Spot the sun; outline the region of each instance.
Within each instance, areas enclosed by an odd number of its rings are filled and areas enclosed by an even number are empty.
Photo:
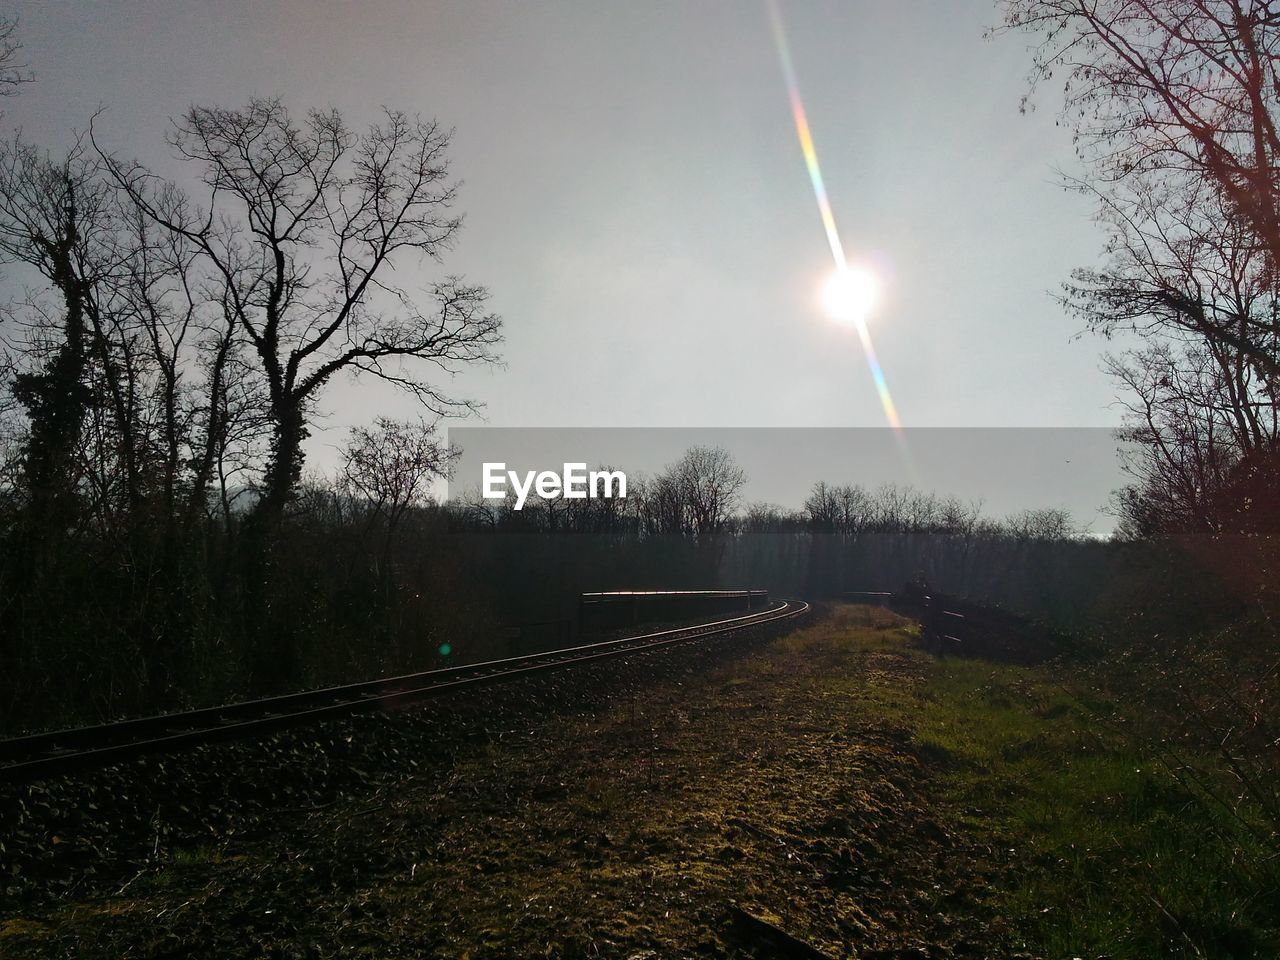
[[[822,302],[829,316],[838,321],[851,324],[864,322],[877,302],[879,293],[879,280],[871,270],[860,266],[847,266],[834,272],[825,285],[822,292]]]

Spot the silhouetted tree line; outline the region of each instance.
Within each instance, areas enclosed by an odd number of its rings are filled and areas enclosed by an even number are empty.
[[[1065,79],[1065,119],[1073,128],[1084,175],[1069,184],[1093,198],[1109,239],[1104,266],[1078,270],[1063,292],[1063,302],[1095,332],[1136,336],[1141,345],[1109,360],[1109,368],[1121,388],[1134,484],[1116,497],[1122,537],[1144,539],[1190,534],[1235,537],[1277,533],[1280,342],[1277,271],[1280,266],[1280,71],[1280,21],[1269,4],[1203,0],[1146,3],[1128,0],[1004,0],[1005,28],[1037,37],[1033,79]]]
[[[6,304],[0,403],[0,650],[4,720],[63,709],[74,700],[83,715],[173,705],[217,675],[223,688],[263,692],[315,676],[314,654],[332,637],[386,633],[393,615],[387,606],[394,536],[425,483],[447,470],[449,458],[429,423],[378,422],[353,432],[339,482],[322,494],[304,480],[305,442],[327,387],[338,378],[379,381],[412,395],[433,416],[471,407],[438,391],[432,373],[495,360],[501,327],[481,287],[447,274],[419,292],[422,265],[442,260],[462,226],[447,157],[449,134],[441,125],[390,109],[363,130],[352,129],[334,109],[294,118],[279,100],[255,99],[237,110],[197,105],[171,123],[167,139],[179,180],[166,178],[103,145],[100,116],[64,151],[47,150],[17,135],[0,146],[0,256],[10,283],[30,291]],[[0,29],[0,87],[6,92],[23,79],[11,22]]]
[[[546,646],[573,636],[577,595],[586,588],[710,586],[746,576],[741,560],[773,547],[746,548],[745,535],[774,522],[756,507],[741,511],[744,473],[725,449],[697,447],[653,477],[634,477],[627,499],[537,501],[521,511],[481,501],[436,505],[429,494],[455,458],[428,419],[400,423],[383,417],[351,431],[335,477],[307,475],[303,446],[325,388],[338,376],[380,380],[415,396],[432,417],[470,406],[440,394],[427,374],[495,359],[501,322],[485,309],[485,290],[449,276],[415,297],[396,278],[447,251],[461,227],[445,154],[449,137],[438,125],[389,110],[378,123],[356,133],[332,110],[295,120],[278,100],[254,100],[240,110],[195,106],[173,124],[167,139],[186,181],[170,181],[107,150],[94,126],[61,155],[16,138],[0,146],[0,252],[12,279],[24,279],[32,292],[6,306],[0,542],[3,725],[9,728],[136,713]],[[934,523],[896,492],[876,498],[875,530],[896,534]],[[802,587],[834,588],[843,576],[810,549]],[[795,579],[776,557],[751,572],[786,583]],[[799,526],[824,529],[829,520],[815,513]]]
[[[1140,345],[1109,362],[1123,396],[1132,484],[1116,496],[1122,564],[1098,608],[1102,632],[1120,653],[1108,661],[1110,678],[1151,715],[1150,738],[1187,789],[1233,811],[1241,826],[1280,852],[1280,798],[1276,766],[1277,609],[1280,604],[1280,303],[1280,16],[1272,3],[1253,0],[1003,0],[1004,28],[1036,38],[1032,83],[1054,78],[1065,89],[1064,121],[1072,128],[1084,173],[1071,184],[1094,199],[1109,240],[1103,266],[1077,271],[1064,291],[1063,302],[1095,332],[1136,337]]]
[[[818,482],[800,509],[740,501],[747,478],[726,449],[696,447],[653,477],[631,474],[627,499],[532,500],[516,511],[513,497],[505,501],[463,500],[445,506],[460,529],[515,537],[506,566],[514,570],[539,542],[539,562],[567,568],[583,555],[587,577],[565,582],[568,590],[695,586],[756,587],[809,598],[839,598],[852,591],[898,591],[912,577],[923,577],[935,589],[1069,619],[1080,613],[1079,595],[1106,579],[1111,561],[1106,544],[1084,536],[1064,510],[1029,510],[1007,518],[984,517],[979,506],[904,486],[867,487]],[[502,551],[500,535],[490,550]]]
[[[1112,239],[1106,267],[1078,273],[1063,298],[1094,330],[1138,332],[1144,345],[1111,363],[1126,396],[1133,485],[1117,497],[1122,544],[1084,538],[1058,510],[988,519],[973,505],[906,488],[816,484],[801,510],[742,502],[746,478],[727,450],[697,447],[652,477],[631,476],[627,499],[435,503],[430,494],[455,457],[435,433],[435,418],[471,406],[440,392],[430,374],[495,360],[502,330],[482,288],[446,274],[420,295],[408,287],[420,264],[442,260],[462,227],[447,159],[448,131],[395,110],[357,131],[332,109],[294,118],[279,100],[255,99],[239,109],[193,106],[168,129],[175,181],[109,149],[102,117],[67,150],[55,153],[16,137],[0,147],[0,252],[8,275],[33,291],[6,305],[0,418],[0,725],[22,725],[132,713],[550,645],[571,636],[578,592],[626,587],[755,586],[812,597],[899,587],[919,574],[936,589],[1017,607],[1066,623],[1184,624],[1179,616],[1266,596],[1275,580],[1268,539],[1276,522],[1277,216],[1274,19],[1224,3],[1188,3],[1186,19],[1162,20],[1168,5],[1009,0],[1008,27],[1041,31],[1038,71],[1067,70],[1092,192]],[[379,420],[352,430],[334,477],[308,474],[304,445],[327,387],[337,378],[380,381],[421,401],[424,420]],[[0,93],[24,81],[11,24],[0,28]],[[1168,90],[1171,69],[1198,81]]]

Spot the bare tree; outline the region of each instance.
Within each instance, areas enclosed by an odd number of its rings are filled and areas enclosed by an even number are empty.
[[[372,427],[353,427],[343,455],[342,477],[345,485],[368,504],[371,518],[385,522],[388,551],[396,528],[407,510],[428,496],[430,482],[447,477],[458,454],[440,439],[433,424],[422,421],[411,423],[379,417]]]
[[[645,537],[689,535],[682,496],[673,472],[670,468],[654,477],[636,475],[629,477],[629,499],[637,504],[640,528]]]
[[[740,492],[746,481],[746,475],[725,448],[693,446],[667,471],[684,513],[686,528],[698,542],[711,540],[721,532],[739,504]]]
[[[17,36],[18,21],[11,17],[0,17],[0,96],[10,96],[17,92],[19,86],[30,81],[34,78],[27,65],[18,61],[22,45]]]
[[[193,106],[175,125],[169,140],[178,157],[197,166],[209,197],[202,207],[137,164],[126,164],[98,150],[107,168],[143,212],[157,224],[195,245],[225,282],[228,309],[251,346],[266,387],[272,438],[260,504],[264,513],[277,518],[293,494],[301,472],[311,409],[324,387],[340,372],[372,376],[407,391],[437,413],[473,405],[446,397],[426,377],[431,368],[451,372],[462,364],[495,362],[501,327],[499,317],[485,310],[487,291],[451,275],[431,285],[424,298],[410,292],[403,278],[424,259],[438,261],[455,240],[462,221],[452,210],[457,188],[449,180],[446,152],[450,134],[434,121],[423,121],[392,110],[360,135],[350,131],[337,111],[313,111],[297,125],[279,100],[254,99],[240,110]]]
[[[861,533],[872,523],[876,500],[863,486],[851,484],[834,485],[821,481],[814,485],[803,507],[812,527],[821,532],[834,532],[847,535]]]
[[[802,529],[806,519],[805,515],[776,504],[758,501],[748,505],[743,512],[739,528],[742,534],[792,532]]]
[[[70,524],[76,494],[100,534],[141,531],[146,522],[161,522],[170,537],[203,513],[220,443],[238,428],[227,421],[233,410],[228,372],[237,352],[238,330],[225,309],[226,291],[222,277],[202,269],[198,250],[180,235],[158,229],[104,173],[99,157],[78,147],[57,161],[18,139],[0,148],[0,257],[38,271],[49,287],[10,307],[18,337],[11,341],[20,360],[12,389],[27,414],[27,436],[22,459],[32,522],[47,533]],[[240,406],[233,416],[244,418],[249,411]],[[247,388],[253,377],[239,378]]]
[[[0,258],[36,269],[50,285],[58,302],[31,301],[26,319],[41,332],[35,363],[13,377],[13,394],[27,412],[28,432],[22,459],[24,485],[34,529],[46,532],[66,526],[72,519],[70,500],[74,492],[74,463],[91,396],[86,381],[93,347],[91,324],[99,305],[98,284],[107,265],[114,261],[110,198],[98,177],[94,162],[76,148],[60,161],[51,158],[19,139],[0,148]]]
[[[803,508],[811,526],[816,532],[833,532],[838,528],[840,517],[840,506],[836,488],[823,481],[818,481],[812,488],[804,503]]]
[[[1238,376],[1273,381],[1280,379],[1280,333],[1276,279],[1250,229],[1208,184],[1171,184],[1149,177],[1132,179],[1124,185],[1089,186],[1100,206],[1100,220],[1109,235],[1107,264],[1099,269],[1076,270],[1062,301],[1092,329],[1109,336],[1117,330],[1203,343],[1241,367]]]
[[[1274,116],[1280,96],[1280,14],[1268,0],[1003,0],[1003,27],[1038,34],[1033,77],[1042,80],[1059,72],[1066,73],[1066,115],[1076,128],[1081,154],[1105,180],[1117,181],[1158,171],[1165,177],[1181,174],[1215,184],[1251,224],[1273,263],[1280,262],[1280,180],[1276,179],[1280,145]]]
[[[1138,333],[1147,345],[1108,366],[1128,395],[1124,436],[1132,446],[1128,466],[1139,482],[1119,497],[1123,534],[1216,529],[1218,494],[1241,462],[1262,465],[1276,441],[1276,395],[1280,382],[1280,145],[1275,122],[1280,105],[1280,16],[1273,3],[1239,0],[1006,0],[1003,27],[1039,34],[1033,78],[1066,72],[1066,117],[1074,128],[1087,175],[1074,184],[1093,195],[1109,237],[1107,264],[1100,269],[1076,271],[1063,300],[1092,329],[1108,335],[1120,330]]]
[[[1126,388],[1125,423],[1120,435],[1125,442],[1125,467],[1136,483],[1116,496],[1122,536],[1136,538],[1188,532],[1215,533],[1223,529],[1222,492],[1232,481],[1240,465],[1256,454],[1273,450],[1280,435],[1280,415],[1272,382],[1257,383],[1236,358],[1202,344],[1182,345],[1158,341],[1123,356],[1108,358],[1108,371]]]
[[[1271,3],[1242,0],[1005,0],[1003,28],[1039,34],[1033,79],[1066,73],[1066,118],[1076,131],[1078,147],[1116,242],[1122,265],[1120,275],[1085,276],[1085,286],[1096,294],[1094,319],[1101,323],[1148,314],[1232,347],[1274,376],[1280,373],[1275,351],[1277,328],[1274,312],[1224,311],[1221,296],[1207,295],[1188,279],[1207,277],[1199,255],[1204,245],[1230,251],[1237,277],[1273,287],[1280,260],[1280,145],[1275,121],[1280,102],[1280,16]]]

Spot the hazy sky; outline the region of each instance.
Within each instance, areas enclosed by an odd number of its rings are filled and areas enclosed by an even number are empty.
[[[502,426],[880,426],[885,421],[854,334],[823,317],[817,293],[832,264],[796,139],[764,0],[619,3],[413,2],[77,2],[47,0],[17,4],[26,58],[39,80],[5,103],[5,126],[21,125],[32,141],[56,144],[103,104],[102,139],[127,154],[160,164],[166,120],[194,102],[239,105],[252,95],[280,95],[295,112],[332,103],[360,126],[384,103],[456,126],[452,155],[468,224],[446,268],[488,285],[506,322],[505,368],[459,376],[452,390],[487,402],[487,423]],[[981,38],[996,15],[991,0],[784,2],[793,56],[836,217],[850,255],[874,257],[886,269],[886,299],[872,321],[873,335],[903,420],[909,426],[1097,426],[1115,423],[1114,389],[1098,370],[1101,342],[1083,338],[1049,295],[1075,266],[1096,262],[1102,241],[1085,200],[1057,186],[1054,168],[1072,163],[1071,145],[1051,99],[1027,117],[1018,112],[1028,60],[1023,37]],[[323,404],[334,426],[410,409],[407,401],[337,383]]]

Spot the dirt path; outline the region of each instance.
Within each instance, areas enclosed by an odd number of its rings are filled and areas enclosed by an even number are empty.
[[[229,840],[183,855],[115,895],[6,920],[0,945],[5,956],[218,957],[678,957],[783,956],[735,906],[833,958],[1002,956],[1003,930],[984,916],[982,899],[993,878],[990,851],[973,847],[930,814],[930,763],[912,746],[912,730],[886,722],[876,705],[918,696],[924,660],[906,641],[904,622],[885,612],[844,606],[753,654],[575,718],[545,719],[478,750],[443,782],[420,778],[298,816],[251,844]]]

